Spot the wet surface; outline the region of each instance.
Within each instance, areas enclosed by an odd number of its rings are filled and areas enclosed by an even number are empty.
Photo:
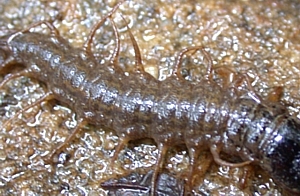
[[[204,45],[214,61],[214,66],[225,66],[238,73],[245,73],[251,77],[254,89],[262,96],[266,96],[271,89],[277,86],[284,86],[282,101],[287,104],[292,115],[300,117],[299,84],[300,60],[299,15],[300,3],[293,1],[187,1],[183,3],[175,0],[158,2],[146,1],[129,1],[120,6],[113,18],[119,29],[121,42],[120,65],[124,70],[131,71],[134,66],[134,53],[126,27],[120,15],[124,16],[141,49],[144,68],[160,80],[169,76],[180,51],[186,47]],[[47,91],[46,85],[30,78],[22,77],[12,81],[0,90],[0,110],[2,123],[13,117],[12,127],[0,128],[0,195],[7,195],[82,195],[105,195],[109,192],[101,188],[100,183],[113,178],[119,178],[133,172],[144,174],[151,170],[157,156],[156,145],[149,140],[134,142],[122,151],[119,157],[117,165],[114,169],[109,164],[118,140],[113,130],[105,130],[101,127],[87,126],[52,163],[46,163],[47,155],[69,135],[77,123],[75,114],[58,100],[47,102],[28,110],[17,116],[14,115],[27,105],[34,102]],[[35,22],[52,18],[61,35],[76,47],[82,46],[92,26],[115,5],[117,1],[86,1],[80,0],[58,1],[0,0],[0,34],[4,35],[17,29],[22,29]],[[253,166],[231,169],[214,164],[207,166],[206,160],[211,158],[209,153],[204,152],[199,158],[198,172],[194,180],[194,195],[287,195],[259,167]],[[101,62],[105,63],[113,52],[115,40],[111,24],[108,20],[99,30],[94,40],[93,50]],[[166,156],[165,170],[178,178],[185,178],[188,170],[188,156],[185,148],[175,148]],[[206,64],[199,52],[184,59],[182,72],[186,79],[196,83],[205,71]],[[35,28],[36,32],[50,33],[45,26]],[[228,155],[223,155],[228,161],[235,158]],[[204,173],[203,169],[209,167]]]

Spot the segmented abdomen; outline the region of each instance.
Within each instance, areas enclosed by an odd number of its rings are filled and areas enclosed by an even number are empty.
[[[35,33],[20,33],[8,40],[7,45],[13,54],[15,61],[27,67],[23,75],[28,75],[46,83],[50,91],[56,99],[69,105],[81,119],[91,124],[107,126],[115,130],[120,137],[122,145],[130,140],[142,138],[153,138],[159,146],[160,150],[156,168],[152,182],[152,189],[155,190],[155,180],[167,146],[185,144],[189,150],[193,167],[197,153],[205,148],[211,148],[215,161],[225,165],[231,165],[219,159],[217,150],[221,150],[230,154],[236,154],[246,161],[240,165],[248,164],[249,160],[260,161],[260,165],[283,184],[292,189],[299,191],[299,153],[300,149],[299,138],[300,121],[290,116],[284,106],[279,103],[269,103],[262,100],[258,101],[245,96],[238,96],[228,90],[222,88],[212,80],[206,79],[197,84],[192,84],[180,78],[174,74],[165,81],[160,82],[145,72],[132,73],[128,76],[119,68],[112,63],[103,65],[97,62],[94,56],[84,50],[74,49],[63,39],[57,36],[51,36]],[[285,154],[281,148],[291,148],[295,149],[293,154]],[[292,165],[286,161],[286,157],[292,160]],[[283,167],[277,167],[278,162]],[[218,144],[216,149],[211,147]],[[2,58],[7,54],[1,54]]]
[[[221,134],[225,129],[231,106],[230,97],[217,84],[206,81],[195,85],[172,76],[162,83],[146,73],[134,73],[127,76],[118,68],[100,64],[92,57],[87,58],[84,52],[73,48],[61,38],[34,33],[19,35],[10,42],[15,56],[25,65],[31,65],[32,76],[46,83],[57,99],[68,104],[75,111],[78,116],[85,118],[92,124],[103,125],[113,128],[119,135],[133,139],[149,137],[159,142],[172,144],[185,143],[189,146],[202,145],[211,137]]]

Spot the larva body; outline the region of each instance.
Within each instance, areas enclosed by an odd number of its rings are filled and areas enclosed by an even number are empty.
[[[168,147],[183,144],[187,146],[191,160],[191,174],[196,159],[200,152],[206,149],[210,149],[214,156],[215,161],[221,164],[232,166],[239,166],[245,164],[231,164],[221,160],[218,156],[220,151],[239,156],[246,163],[255,162],[268,171],[273,178],[285,187],[294,191],[300,191],[300,123],[298,119],[291,117],[281,103],[253,99],[247,96],[239,96],[231,91],[219,85],[210,79],[204,79],[196,85],[186,81],[174,74],[165,81],[159,81],[143,71],[138,72],[127,75],[115,64],[99,64],[93,55],[88,51],[71,47],[67,41],[55,34],[50,35],[26,32],[21,32],[0,40],[3,59],[2,68],[13,62],[26,66],[25,70],[20,74],[29,76],[47,84],[51,97],[64,103],[74,110],[80,122],[101,126],[105,126],[115,130],[120,139],[120,145],[116,152],[116,156],[122,147],[130,140],[145,138],[152,138],[157,143],[159,150],[159,156],[152,180],[152,195],[154,195],[155,183],[163,158]],[[10,77],[1,86],[11,79]]]

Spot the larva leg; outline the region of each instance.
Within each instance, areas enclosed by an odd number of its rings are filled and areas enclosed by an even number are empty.
[[[248,95],[254,100],[259,103],[263,102],[262,101],[261,97],[256,93],[251,84],[249,76],[246,74],[238,74],[236,73],[232,70],[228,68],[222,67],[216,67],[218,68],[214,68],[215,72],[224,78],[225,78],[223,88],[230,88],[234,90],[234,92],[238,94],[238,87],[242,86],[244,82],[246,84],[248,92]],[[275,97],[275,96],[273,98],[277,99]]]
[[[13,79],[23,76],[27,76],[29,74],[29,70],[27,69],[23,70],[23,71],[12,74],[8,74],[0,84],[0,88],[3,88],[3,86]]]
[[[4,79],[4,80],[1,81],[0,85],[0,89],[1,89],[10,81],[16,78],[23,76],[30,76],[31,72],[30,68],[28,68],[16,73],[11,74],[11,73],[6,75]],[[46,101],[54,98],[51,92],[49,92],[43,96],[35,102],[27,106],[18,112],[15,116],[16,116],[29,109],[44,101]],[[14,117],[7,121],[3,127],[5,127],[9,125],[10,123],[14,118]],[[0,69],[0,71],[3,67],[3,70],[6,66],[7,65],[3,65]],[[9,63],[10,65],[10,62],[6,62]]]
[[[168,148],[165,144],[161,143],[159,143],[158,146],[158,155],[155,167],[151,181],[151,196],[155,196],[157,180],[159,172],[163,165],[164,161],[163,161],[166,154]]]
[[[219,76],[222,78],[222,82],[221,86],[225,89],[227,88],[231,88],[234,80],[236,76],[236,72],[235,72],[227,67],[221,66],[219,67],[214,67],[214,72]]]
[[[39,22],[33,25],[33,27],[29,27],[28,30],[34,27],[38,26],[42,24],[44,24],[51,30],[51,34],[54,34],[56,36],[60,36],[59,32],[53,24],[49,21],[43,21]]]
[[[15,114],[14,117],[11,118],[2,125],[2,128],[6,128],[4,129],[7,130],[11,128],[11,123],[15,117],[16,117],[25,111],[45,101],[47,101],[53,99],[53,94],[50,92],[48,92],[48,93],[44,95],[40,98],[38,100],[22,109]]]
[[[212,68],[213,64],[213,61],[211,57],[208,53],[204,48],[201,48],[201,50],[205,57],[208,61],[207,71],[206,76],[208,80],[212,81],[213,79],[213,71],[212,73],[213,66]]]
[[[0,50],[0,72],[2,72],[7,68],[9,68],[9,66],[13,65],[15,61],[14,57],[10,55],[9,57],[4,50]],[[6,40],[2,39],[0,41],[0,46],[1,48],[5,48],[5,47],[7,48]],[[5,49],[8,50],[10,49]]]
[[[112,55],[110,59],[110,62],[114,64],[115,65],[117,65],[118,61],[118,59],[120,48],[120,43],[119,34],[115,23],[112,18],[109,18],[112,24],[114,30],[115,36],[115,38],[116,46]]]
[[[177,60],[176,65],[175,63],[174,69],[172,75],[174,75],[178,77],[179,78],[183,79],[182,75],[181,75],[179,70],[181,69],[183,55],[184,55],[188,52],[194,50],[194,51],[201,50],[205,57],[208,61],[208,65],[207,69],[206,78],[211,81],[212,81],[213,78],[212,69],[213,62],[210,56],[205,50],[202,46],[194,46],[196,47],[191,47],[183,49],[179,54]]]
[[[196,159],[198,158],[199,154],[199,150],[197,150],[193,148],[189,148],[190,164],[189,174],[188,175],[187,180],[185,193],[188,194],[190,193],[192,189],[193,173],[195,171]]]
[[[113,26],[114,31],[115,35],[116,46],[112,55],[110,59],[110,61],[113,65],[117,65],[118,63],[118,59],[120,48],[120,42],[119,35],[115,22],[111,19],[113,18],[109,18]],[[142,65],[141,56],[139,48],[135,39],[130,30],[128,26],[126,25],[128,29],[130,36],[132,42],[134,47],[135,53],[136,73],[137,72],[141,72],[140,71],[144,72],[144,69]],[[125,20],[124,17],[123,19]]]
[[[249,76],[246,74],[240,74],[240,81],[245,82],[248,90],[248,95],[254,100],[258,103],[261,103],[262,102],[262,98],[257,94],[253,88],[253,86],[251,84]]]
[[[263,102],[262,101],[262,98],[256,93],[251,84],[251,82],[249,76],[246,74],[235,74],[234,73],[235,77],[233,80],[233,87],[235,88],[242,85],[242,83],[246,83],[247,88],[249,92],[249,96],[259,103]],[[266,100],[273,102],[279,102],[283,95],[283,87],[277,86],[279,87],[274,87],[267,97]],[[223,69],[225,69],[224,67]]]
[[[112,164],[116,161],[120,152],[127,144],[129,140],[130,139],[124,138],[120,138],[119,141],[118,145],[115,150],[114,154],[111,160]]]
[[[58,17],[62,18],[66,18],[66,16],[70,16],[70,17],[72,20],[78,18],[79,18],[79,14],[76,13],[76,4],[77,4],[76,0],[71,0],[67,1],[59,1],[64,5],[60,5],[62,6],[61,11],[61,13],[59,13]]]
[[[229,89],[229,92],[233,92],[235,94],[233,95],[241,96],[240,93],[239,87],[241,87],[245,81],[244,76],[240,75],[233,70],[227,67],[221,66],[217,67],[214,67],[214,70],[215,74],[219,76],[222,80],[222,82],[218,82],[220,86],[224,89]],[[249,85],[247,82],[247,86]]]
[[[192,193],[194,182],[195,176],[197,177],[198,176],[202,177],[204,176],[211,165],[213,158],[210,153],[208,156],[206,156],[204,160],[201,160],[201,167],[200,169],[196,168],[197,164],[197,160],[201,151],[200,148],[198,148],[188,147],[189,151],[188,149],[190,160],[190,165],[187,178],[186,180],[185,191],[185,195],[191,195]]]
[[[57,147],[50,153],[48,158],[47,158],[46,162],[50,162],[53,158],[53,156],[57,154],[65,148],[66,146],[67,145],[73,140],[77,133],[79,133],[81,131],[82,127],[86,125],[88,123],[82,119],[81,119],[77,121],[79,122],[78,123],[71,134],[66,138],[64,142]]]
[[[15,37],[20,34],[24,33],[29,32],[30,29],[34,28],[43,24],[45,24],[50,30],[52,35],[53,34],[57,36],[59,36],[59,32],[56,28],[52,23],[53,22],[47,21],[40,21],[38,22],[37,22],[31,25],[26,28],[11,35],[7,41],[7,43]]]
[[[239,163],[231,163],[223,160],[219,157],[219,153],[221,149],[221,148],[216,145],[212,145],[210,148],[210,152],[212,153],[214,160],[216,163],[222,166],[235,167],[242,167],[247,165],[251,163],[252,161],[248,160],[250,161],[246,161]]]
[[[135,53],[135,64],[136,66],[135,71],[138,72],[145,72],[142,64],[141,55],[140,50],[136,41],[126,21],[122,15],[121,16],[124,21],[125,21],[128,32],[134,49]]]
[[[240,178],[239,176],[239,179],[238,184],[237,184],[239,188],[243,190],[244,189],[246,188],[248,183],[250,182],[253,177],[252,172],[253,174],[253,167],[250,165],[248,165],[243,168],[243,172],[241,176]]]
[[[15,62],[15,60],[13,56],[9,56],[8,58],[3,61],[0,65],[0,72],[3,73],[7,73],[3,70],[7,70],[9,71],[10,66],[14,64]],[[10,74],[6,75],[6,79],[8,77],[10,77],[8,75],[13,75],[14,74]],[[17,77],[10,78],[12,79],[20,76],[15,76]],[[0,85],[1,85],[3,81],[2,81]],[[7,82],[8,81],[4,82],[7,83]],[[2,87],[4,84],[1,86]],[[10,76],[11,77],[13,76]]]
[[[102,188],[103,188],[107,190],[122,189],[122,188],[130,190],[133,189],[131,190],[136,190],[147,191],[148,189],[148,187],[140,185],[134,184],[129,184],[121,182],[104,182],[100,184]],[[127,195],[132,195],[130,194],[129,194]]]
[[[118,8],[125,0],[123,0],[120,2],[115,6],[114,7],[107,15],[102,18],[104,19],[102,19],[94,25],[88,36],[88,37],[84,45],[83,44],[83,49],[88,53],[92,54],[91,50],[91,46],[93,38],[96,32],[99,28],[105,21],[107,18],[111,17],[111,15],[115,13]]]
[[[179,75],[180,71],[179,71],[181,68],[183,55],[184,55],[188,52],[192,50],[196,50],[199,48],[197,47],[193,47],[191,48],[186,48],[181,51],[178,56],[177,59],[176,63],[173,70],[172,75],[178,77],[176,78],[180,78],[184,80],[184,79],[180,73]]]

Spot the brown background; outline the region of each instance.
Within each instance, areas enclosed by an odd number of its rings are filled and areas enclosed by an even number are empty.
[[[120,13],[126,18],[140,48],[145,69],[159,79],[163,80],[168,77],[179,52],[186,47],[202,45],[206,47],[211,55],[215,66],[226,66],[238,73],[247,73],[253,80],[252,84],[260,96],[266,96],[272,87],[284,86],[284,95],[281,100],[287,104],[292,115],[300,115],[299,87],[300,57],[300,41],[299,37],[300,17],[300,2],[291,0],[281,1],[245,1],[224,0],[184,1],[137,1],[126,1],[112,17],[118,26],[121,38],[121,52],[119,58],[120,66],[129,72],[134,66],[134,51]],[[0,129],[0,195],[48,195],[52,194],[93,195],[106,195],[105,191],[99,186],[100,182],[136,171],[142,173],[148,171],[155,162],[157,152],[154,144],[147,141],[132,144],[122,152],[119,158],[119,168],[112,170],[108,163],[118,142],[117,136],[110,130],[89,126],[64,150],[71,158],[63,164],[50,165],[43,163],[48,153],[65,139],[76,124],[76,114],[59,102],[53,101],[44,103],[25,112],[13,121],[13,127],[8,131]],[[117,1],[78,0],[60,1],[0,0],[0,35],[23,28],[37,21],[57,18],[54,23],[61,35],[76,47],[81,47],[91,27],[115,5]],[[257,166],[230,169],[213,164],[205,175],[195,183],[195,193],[208,192],[212,195],[283,195],[282,190]],[[8,120],[18,111],[29,103],[33,102],[47,91],[46,85],[29,78],[22,77],[12,81],[0,91],[1,111],[1,122]],[[111,24],[108,20],[99,30],[94,41],[93,50],[105,64],[116,44]],[[188,156],[184,149],[174,149],[168,155],[165,167],[170,174],[177,176],[183,176],[188,167]],[[197,82],[206,69],[199,52],[193,56],[194,64],[185,66],[189,73],[187,79]],[[43,26],[34,29],[39,32],[49,33],[48,29]],[[205,157],[210,155],[199,156],[199,169]],[[242,176],[248,172],[247,182],[242,183]],[[7,100],[15,100],[12,104],[4,105]]]

